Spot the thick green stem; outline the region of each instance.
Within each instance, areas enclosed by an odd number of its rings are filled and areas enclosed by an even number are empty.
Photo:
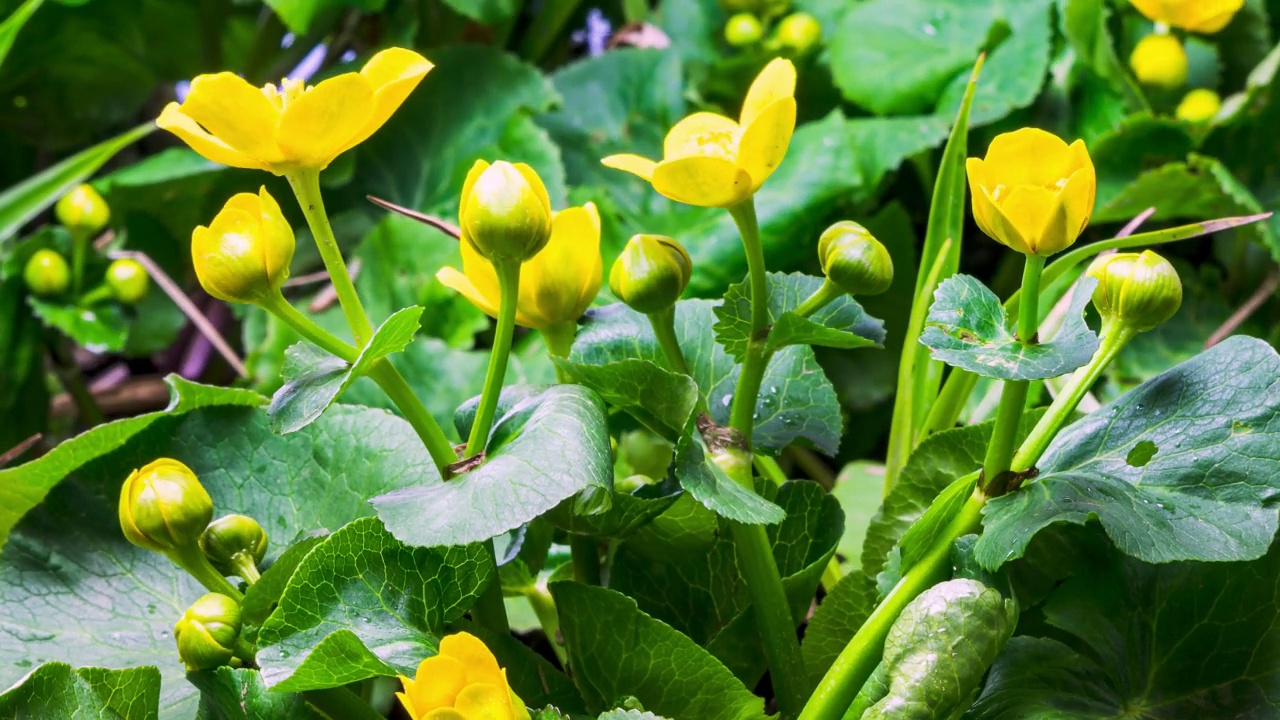
[[[769,358],[766,341],[769,324],[768,317],[768,284],[764,257],[753,199],[728,209],[738,227],[743,241],[748,267],[751,298],[751,321],[748,345],[733,398],[729,426],[742,432],[745,440],[749,444],[756,411],[756,403]]]
[[[288,302],[281,293],[278,292],[259,301],[260,306],[280,319],[306,340],[350,364],[356,362],[359,356],[359,350],[336,337],[322,328]]]
[[[492,581],[483,589],[476,603],[471,609],[472,617],[477,623],[494,633],[500,635],[509,633],[510,629],[500,579],[499,581],[497,560],[493,541],[490,539],[485,543],[490,561],[494,569]]]
[[[251,586],[255,584],[260,580],[261,576],[256,564],[253,558],[247,554],[243,553],[235,553],[230,560],[236,575],[243,579],[247,585]]]
[[[384,716],[375,710],[366,702],[350,690],[344,687],[305,691],[303,695],[307,703],[331,720],[385,720]]]
[[[968,399],[977,384],[978,375],[959,368],[952,368],[930,412],[925,424],[921,429],[921,438],[933,433],[952,428],[956,425]]]
[[[243,594],[234,586],[217,570],[210,563],[201,550],[198,544],[194,542],[185,547],[180,547],[165,553],[169,559],[197,580],[211,592],[219,593],[239,601],[243,599]]]
[[[821,287],[792,312],[798,316],[807,318],[845,293],[829,279],[825,279]]]
[[[661,311],[652,313],[647,316],[669,367],[677,373],[689,375],[689,371],[675,332],[675,309],[674,305]]]
[[[506,262],[495,265],[500,291],[500,304],[493,346],[491,351],[488,368],[477,413],[466,446],[465,457],[473,457],[485,448],[502,388],[513,338],[518,297],[521,263]]]
[[[983,488],[988,488],[1010,469],[1015,447],[1017,431],[1024,412],[1029,385],[1028,381],[1004,381],[1002,392],[990,443],[983,463]],[[1041,279],[1045,258],[1035,255],[1026,255],[1021,290],[1024,299],[1019,308],[1017,335],[1022,344],[1035,344],[1039,321],[1039,301]]]
[[[568,667],[567,653],[560,635],[560,623],[558,617],[558,611],[550,594],[544,587],[537,584],[533,584],[524,589],[523,593],[537,617],[546,637],[562,667]]]
[[[589,585],[602,585],[600,550],[599,542],[593,537],[575,534],[570,534],[569,541],[575,581]]]
[[[885,640],[890,629],[908,603],[949,575],[951,547],[957,538],[981,530],[981,510],[987,498],[976,491],[922,559],[909,568],[890,592],[862,625],[822,679],[800,715],[798,720],[840,720],[861,688],[882,658]]]
[[[762,455],[754,455],[753,460],[756,468],[762,476],[772,481],[775,485],[780,486],[788,482],[788,478],[777,461],[774,458]]]
[[[307,220],[351,331],[357,347],[363,347],[373,335],[373,329],[351,279],[325,210],[320,188],[318,170],[310,169],[296,171],[286,175]]]

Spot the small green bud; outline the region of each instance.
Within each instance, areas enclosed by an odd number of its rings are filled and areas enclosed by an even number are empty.
[[[217,593],[209,593],[200,598],[186,610],[174,629],[179,656],[189,673],[206,670],[229,664],[234,656],[234,648],[241,629],[241,613],[239,604],[233,598]]]
[[[692,260],[681,244],[667,236],[639,234],[632,237],[612,267],[609,280],[612,292],[632,309],[645,314],[655,313],[671,307],[683,293],[691,278]]]
[[[48,297],[58,295],[66,291],[70,281],[70,272],[67,261],[57,252],[48,248],[38,250],[30,257],[24,269],[23,277],[27,286],[33,294],[42,297]]]
[[[241,568],[246,565],[256,566],[262,561],[268,546],[268,538],[264,530],[256,520],[248,516],[235,514],[222,517],[209,524],[199,539],[201,550],[213,566],[225,576],[240,574]]]
[[[511,261],[523,263],[533,257],[546,246],[552,231],[552,213],[548,194],[542,181],[535,171],[526,164],[501,161],[491,164],[479,159],[469,172],[465,181],[460,201],[459,222],[463,239],[492,263]]]
[[[112,262],[109,266],[106,273],[106,283],[114,298],[123,304],[130,305],[138,303],[146,294],[149,288],[150,280],[148,273],[142,265],[133,259],[121,259]]]
[[[119,506],[119,519],[126,538],[135,545],[157,552],[167,552],[195,544],[211,520],[213,509],[212,500],[194,473],[184,463],[168,458],[160,458],[133,472],[125,481],[121,491]]]
[[[774,39],[779,46],[786,49],[794,55],[804,55],[814,48],[822,38],[822,27],[819,21],[810,14],[802,12],[796,12],[782,19],[775,30]]]
[[[729,45],[736,47],[744,47],[758,42],[763,36],[764,30],[760,21],[753,13],[743,12],[734,15],[729,18],[724,28],[724,36]]]
[[[70,230],[90,235],[95,234],[106,226],[110,217],[109,207],[100,194],[89,185],[81,184],[60,198],[55,206],[55,215],[59,222]]]
[[[1119,253],[1094,259],[1086,274],[1099,280],[1093,295],[1094,305],[1105,320],[1116,321],[1139,333],[1149,330],[1171,318],[1181,306],[1182,288],[1179,276],[1172,264],[1156,253],[1149,250],[1140,253]]]
[[[866,228],[853,221],[840,221],[831,226],[820,235],[818,251],[823,271],[830,280],[847,293],[860,296],[876,295],[884,292],[892,285],[894,271],[892,260],[887,250]]]

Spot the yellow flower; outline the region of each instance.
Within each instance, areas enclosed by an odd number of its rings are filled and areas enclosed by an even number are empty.
[[[968,158],[967,169],[975,220],[985,234],[1022,254],[1048,256],[1072,245],[1088,223],[1095,203],[1096,174],[1084,142],[1077,140],[1069,146],[1056,136],[1038,129],[1027,128],[997,136],[992,142],[984,159]]]
[[[535,170],[526,164],[498,161],[492,164],[478,159],[466,176],[460,198],[459,221],[463,242],[488,260],[525,262],[542,250],[550,235],[553,215],[547,190]]]
[[[1171,89],[1180,87],[1186,83],[1189,71],[1189,61],[1184,47],[1179,39],[1167,34],[1152,34],[1144,37],[1139,41],[1130,57],[1130,66],[1138,80],[1143,84]]]
[[[1184,121],[1194,123],[1203,123],[1212,120],[1219,112],[1222,104],[1220,96],[1212,90],[1200,88],[1188,92],[1176,109],[1177,118]]]
[[[224,301],[238,303],[256,303],[276,293],[289,275],[289,267],[295,248],[295,238],[291,227],[274,199],[263,186],[258,194],[240,193],[230,198],[208,227],[198,226],[192,233],[193,264],[200,284],[209,294]]]
[[[442,638],[437,655],[426,659],[419,665],[414,679],[399,676],[405,690],[397,695],[413,720],[528,720],[529,714],[523,703],[509,687],[504,669],[500,668],[494,656],[478,638],[464,631]]]
[[[344,73],[311,87],[299,81],[285,79],[279,87],[269,84],[259,90],[232,72],[201,75],[192,80],[190,92],[183,104],[169,103],[157,120],[157,126],[178,136],[206,159],[232,167],[260,169],[280,175],[299,169],[323,169],[342,153],[363,141],[381,127],[434,65],[410,49],[391,48],[375,54],[359,73]]]
[[[632,173],[650,182],[658,193],[676,201],[703,207],[731,207],[745,200],[757,191],[783,160],[795,127],[796,105],[794,98],[796,70],[789,60],[779,58],[772,61],[762,70],[750,87],[738,122],[715,113],[699,112],[684,118],[669,131],[664,142],[663,161],[657,162],[632,154],[613,155],[603,159],[603,165]]]
[[[550,239],[542,250],[522,265],[516,321],[521,326],[539,329],[577,320],[594,300],[602,284],[603,264],[600,252],[600,217],[594,204],[588,202],[585,206],[568,208],[554,215]],[[458,292],[490,316],[497,317],[500,296],[497,275],[491,263],[483,257],[467,241],[460,244],[462,256],[462,271],[447,266],[437,273],[437,279],[446,286]]]
[[[1193,32],[1208,34],[1216,33],[1223,29],[1244,5],[1246,0],[1130,0],[1136,9],[1152,21]]]

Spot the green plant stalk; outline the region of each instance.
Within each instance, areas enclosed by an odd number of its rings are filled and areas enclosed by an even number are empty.
[[[90,235],[81,229],[70,230],[72,241],[72,289],[74,294],[79,295],[83,284],[84,271],[90,243]]]
[[[829,279],[824,279],[823,285],[792,312],[800,317],[807,318],[833,301],[843,295],[843,291]]]
[[[523,589],[522,593],[529,603],[538,619],[546,637],[562,667],[568,667],[568,661],[567,652],[560,638],[560,626],[557,609],[549,592],[543,587],[535,583]]]
[[[863,685],[881,660],[887,634],[907,604],[948,575],[950,568],[950,552],[955,539],[981,530],[981,511],[987,499],[978,490],[970,498],[920,561],[908,569],[859,629],[823,677],[799,716],[799,720],[840,720]]]
[[[748,265],[751,315],[748,344],[732,402],[729,426],[743,433],[745,440],[749,444],[754,422],[757,399],[769,359],[767,335],[769,325],[768,306],[768,284],[765,263],[753,197],[729,209],[742,237]]]
[[[978,375],[959,368],[952,368],[937,398],[921,431],[922,437],[954,427],[958,421],[967,401],[977,384]]]
[[[602,585],[602,580],[599,542],[593,537],[571,533],[569,539],[574,579],[582,584],[593,585]]]
[[[256,564],[251,556],[243,553],[237,553],[232,556],[231,561],[235,574],[242,578],[247,585],[251,586],[257,583],[261,577]]]
[[[358,349],[341,340],[325,330],[287,301],[280,292],[276,292],[259,301],[260,306],[283,321],[307,341],[350,364],[356,363],[360,353]]]
[[[472,457],[485,449],[502,388],[512,344],[517,306],[521,264],[516,262],[503,262],[494,265],[498,279],[500,294],[500,302],[495,335],[481,397],[465,450],[465,457]]]
[[[560,34],[583,0],[546,0],[535,17],[531,26],[525,31],[521,44],[521,56],[535,64],[542,59]]]
[[[1000,401],[991,438],[983,464],[983,478],[984,488],[990,486],[1001,475],[1009,470],[1014,453],[1017,431],[1023,415],[1030,383],[1026,381],[1004,381]],[[1026,255],[1021,290],[1028,299],[1019,309],[1017,335],[1022,344],[1035,344],[1039,322],[1038,303],[1045,258],[1037,255]]]
[[[305,169],[286,174],[314,237],[316,244],[329,275],[357,347],[363,347],[372,337],[373,329],[351,279],[325,210],[319,183],[319,170]]]
[[[661,311],[648,314],[647,316],[670,369],[684,375],[690,375],[689,370],[675,332],[675,306],[673,305]]]
[[[103,284],[96,287],[85,293],[78,298],[77,304],[82,307],[90,307],[104,301],[111,299],[113,296],[112,290],[107,285]]]
[[[210,563],[201,550],[198,544],[193,542],[187,546],[179,547],[164,553],[172,562],[184,570],[211,592],[219,593],[239,601],[243,600],[243,594],[234,586],[217,570]]]
[[[366,702],[346,687],[337,687],[318,690],[304,691],[303,696],[307,703],[331,720],[385,720],[384,716],[376,711]]]
[[[74,402],[77,408],[81,424],[88,428],[96,427],[104,422],[105,418],[93,394],[85,382],[84,378],[68,346],[69,340],[60,334],[52,331],[46,335],[49,349],[53,357],[55,373],[60,383]]]
[[[789,480],[778,463],[774,458],[758,454],[753,456],[754,465],[761,475],[780,487]]]
[[[495,634],[502,635],[509,633],[510,629],[498,569],[496,554],[493,539],[485,541],[488,558],[493,569],[493,579],[482,591],[471,611],[473,620]]]

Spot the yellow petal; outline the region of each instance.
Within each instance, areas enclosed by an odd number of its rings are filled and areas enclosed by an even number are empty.
[[[199,154],[210,161],[232,167],[251,169],[270,170],[270,166],[232,148],[224,142],[210,134],[191,118],[183,114],[178,103],[171,102],[164,109],[156,122],[158,127],[174,134]]]
[[[436,276],[439,281],[463,295],[474,305],[491,317],[497,318],[500,302],[500,290],[496,273],[490,262],[486,259],[468,242],[464,240],[460,246],[462,257],[463,273],[447,267],[440,270]],[[527,289],[527,283],[522,282],[519,294],[516,321],[521,326],[533,328],[540,327],[536,319],[527,314],[521,306],[528,304],[523,299]]]
[[[419,665],[413,682],[404,686],[405,693],[409,696],[415,709],[420,713],[428,712],[437,708],[454,706],[458,694],[465,688],[467,668],[455,658],[439,655],[424,659]]]
[[[1075,168],[1076,157],[1063,140],[1052,134],[1036,128],[1025,128],[999,135],[992,141],[985,158],[988,188],[994,183],[1010,187],[1021,185],[1038,185],[1050,188],[1071,175]]]
[[[482,159],[477,159],[469,170],[465,178],[462,190],[460,195],[459,208],[466,207],[468,199],[476,182],[479,178],[491,164]]]
[[[671,128],[664,140],[664,159],[669,160],[689,156],[711,155],[731,159],[735,156],[741,129],[736,122],[719,114],[707,112],[698,112],[684,118]]]
[[[634,154],[618,154],[604,157],[601,162],[607,167],[631,173],[647,181],[652,183],[653,174],[657,163],[653,161]]]
[[[600,252],[600,230],[598,218],[592,205],[590,211],[585,207],[568,208],[554,215],[551,239],[546,246],[522,267],[520,308],[539,323],[535,327],[541,328],[554,324],[576,321],[595,298],[602,283],[603,263]]]
[[[492,301],[477,289],[473,283],[466,275],[451,267],[443,267],[436,274],[436,278],[440,283],[464,296],[471,303],[491,317],[496,317],[498,313],[497,300],[496,295]]]
[[[697,206],[710,207],[728,207],[739,203],[752,193],[751,177],[734,163],[725,159],[713,157],[688,157],[660,163],[656,166],[653,176],[653,186],[659,193],[673,200]]]
[[[290,161],[300,166],[322,169],[351,144],[351,140],[364,128],[373,110],[373,91],[368,80],[358,73],[347,73],[326,80],[307,90],[288,104],[283,112],[277,136],[277,142]]]
[[[524,163],[514,163],[514,167],[518,170],[535,193],[539,199],[547,214],[550,215],[552,211],[548,192],[542,180],[535,170],[530,166]]]
[[[413,51],[401,48],[389,48],[374,55],[359,72],[368,80],[375,94],[372,112],[364,128],[349,141],[346,149],[362,142],[379,129],[403,103],[426,75],[434,66],[430,61]]]
[[[292,228],[283,214],[279,205],[263,185],[258,192],[259,215],[263,237],[264,263],[268,276],[281,283],[288,277],[288,264],[293,256],[295,248],[295,240]]]
[[[1244,6],[1245,0],[1200,0],[1189,5],[1187,9],[1189,15],[1181,26],[1189,31],[1206,34],[1214,34],[1225,28],[1230,22],[1238,11]]]
[[[404,692],[396,692],[395,694],[405,708],[410,718],[416,720],[422,715],[415,708],[409,695]],[[399,676],[400,680],[408,687],[411,681],[403,676]]]
[[[991,237],[995,237],[991,219],[995,210],[993,201],[984,183],[985,172],[982,160],[977,158],[968,158],[966,162],[967,175],[972,201],[972,208],[975,222],[984,233]]]
[[[505,687],[486,683],[477,683],[468,686],[459,694],[454,707],[468,720],[514,720],[512,702],[509,692]]]
[[[455,659],[466,668],[468,684],[480,682],[502,682],[502,673],[496,659],[486,645],[478,638],[466,632],[459,632],[442,638],[439,648],[440,655]]]
[[[1011,247],[1024,253],[1048,256],[1067,246],[1075,238],[1066,239],[1067,218],[1060,192],[1033,185],[1022,185],[1012,189],[1007,198],[997,204],[997,212],[994,223],[998,232],[1007,229],[1000,227],[1006,223],[1014,228],[1025,244],[1025,248]]]
[[[740,125],[745,126],[749,125],[774,102],[783,98],[794,98],[796,79],[796,70],[791,61],[783,58],[775,58],[763,69],[753,82],[746,96],[740,118]]]
[[[777,168],[785,156],[796,124],[796,104],[794,98],[784,98],[771,104],[748,125],[743,133],[738,152],[738,165],[747,171],[751,178],[753,192],[757,190]]]
[[[279,163],[283,158],[275,142],[279,113],[275,106],[260,90],[248,84],[243,78],[228,72],[197,76],[192,82],[188,96],[181,106],[182,113],[193,119],[228,146],[263,163]]]
[[[1066,223],[1072,242],[1083,232],[1091,217],[1094,208],[1096,180],[1094,179],[1092,166],[1075,171],[1061,191],[1062,202],[1066,213]]]
[[[439,708],[421,716],[421,720],[472,720],[472,719],[452,708]]]

